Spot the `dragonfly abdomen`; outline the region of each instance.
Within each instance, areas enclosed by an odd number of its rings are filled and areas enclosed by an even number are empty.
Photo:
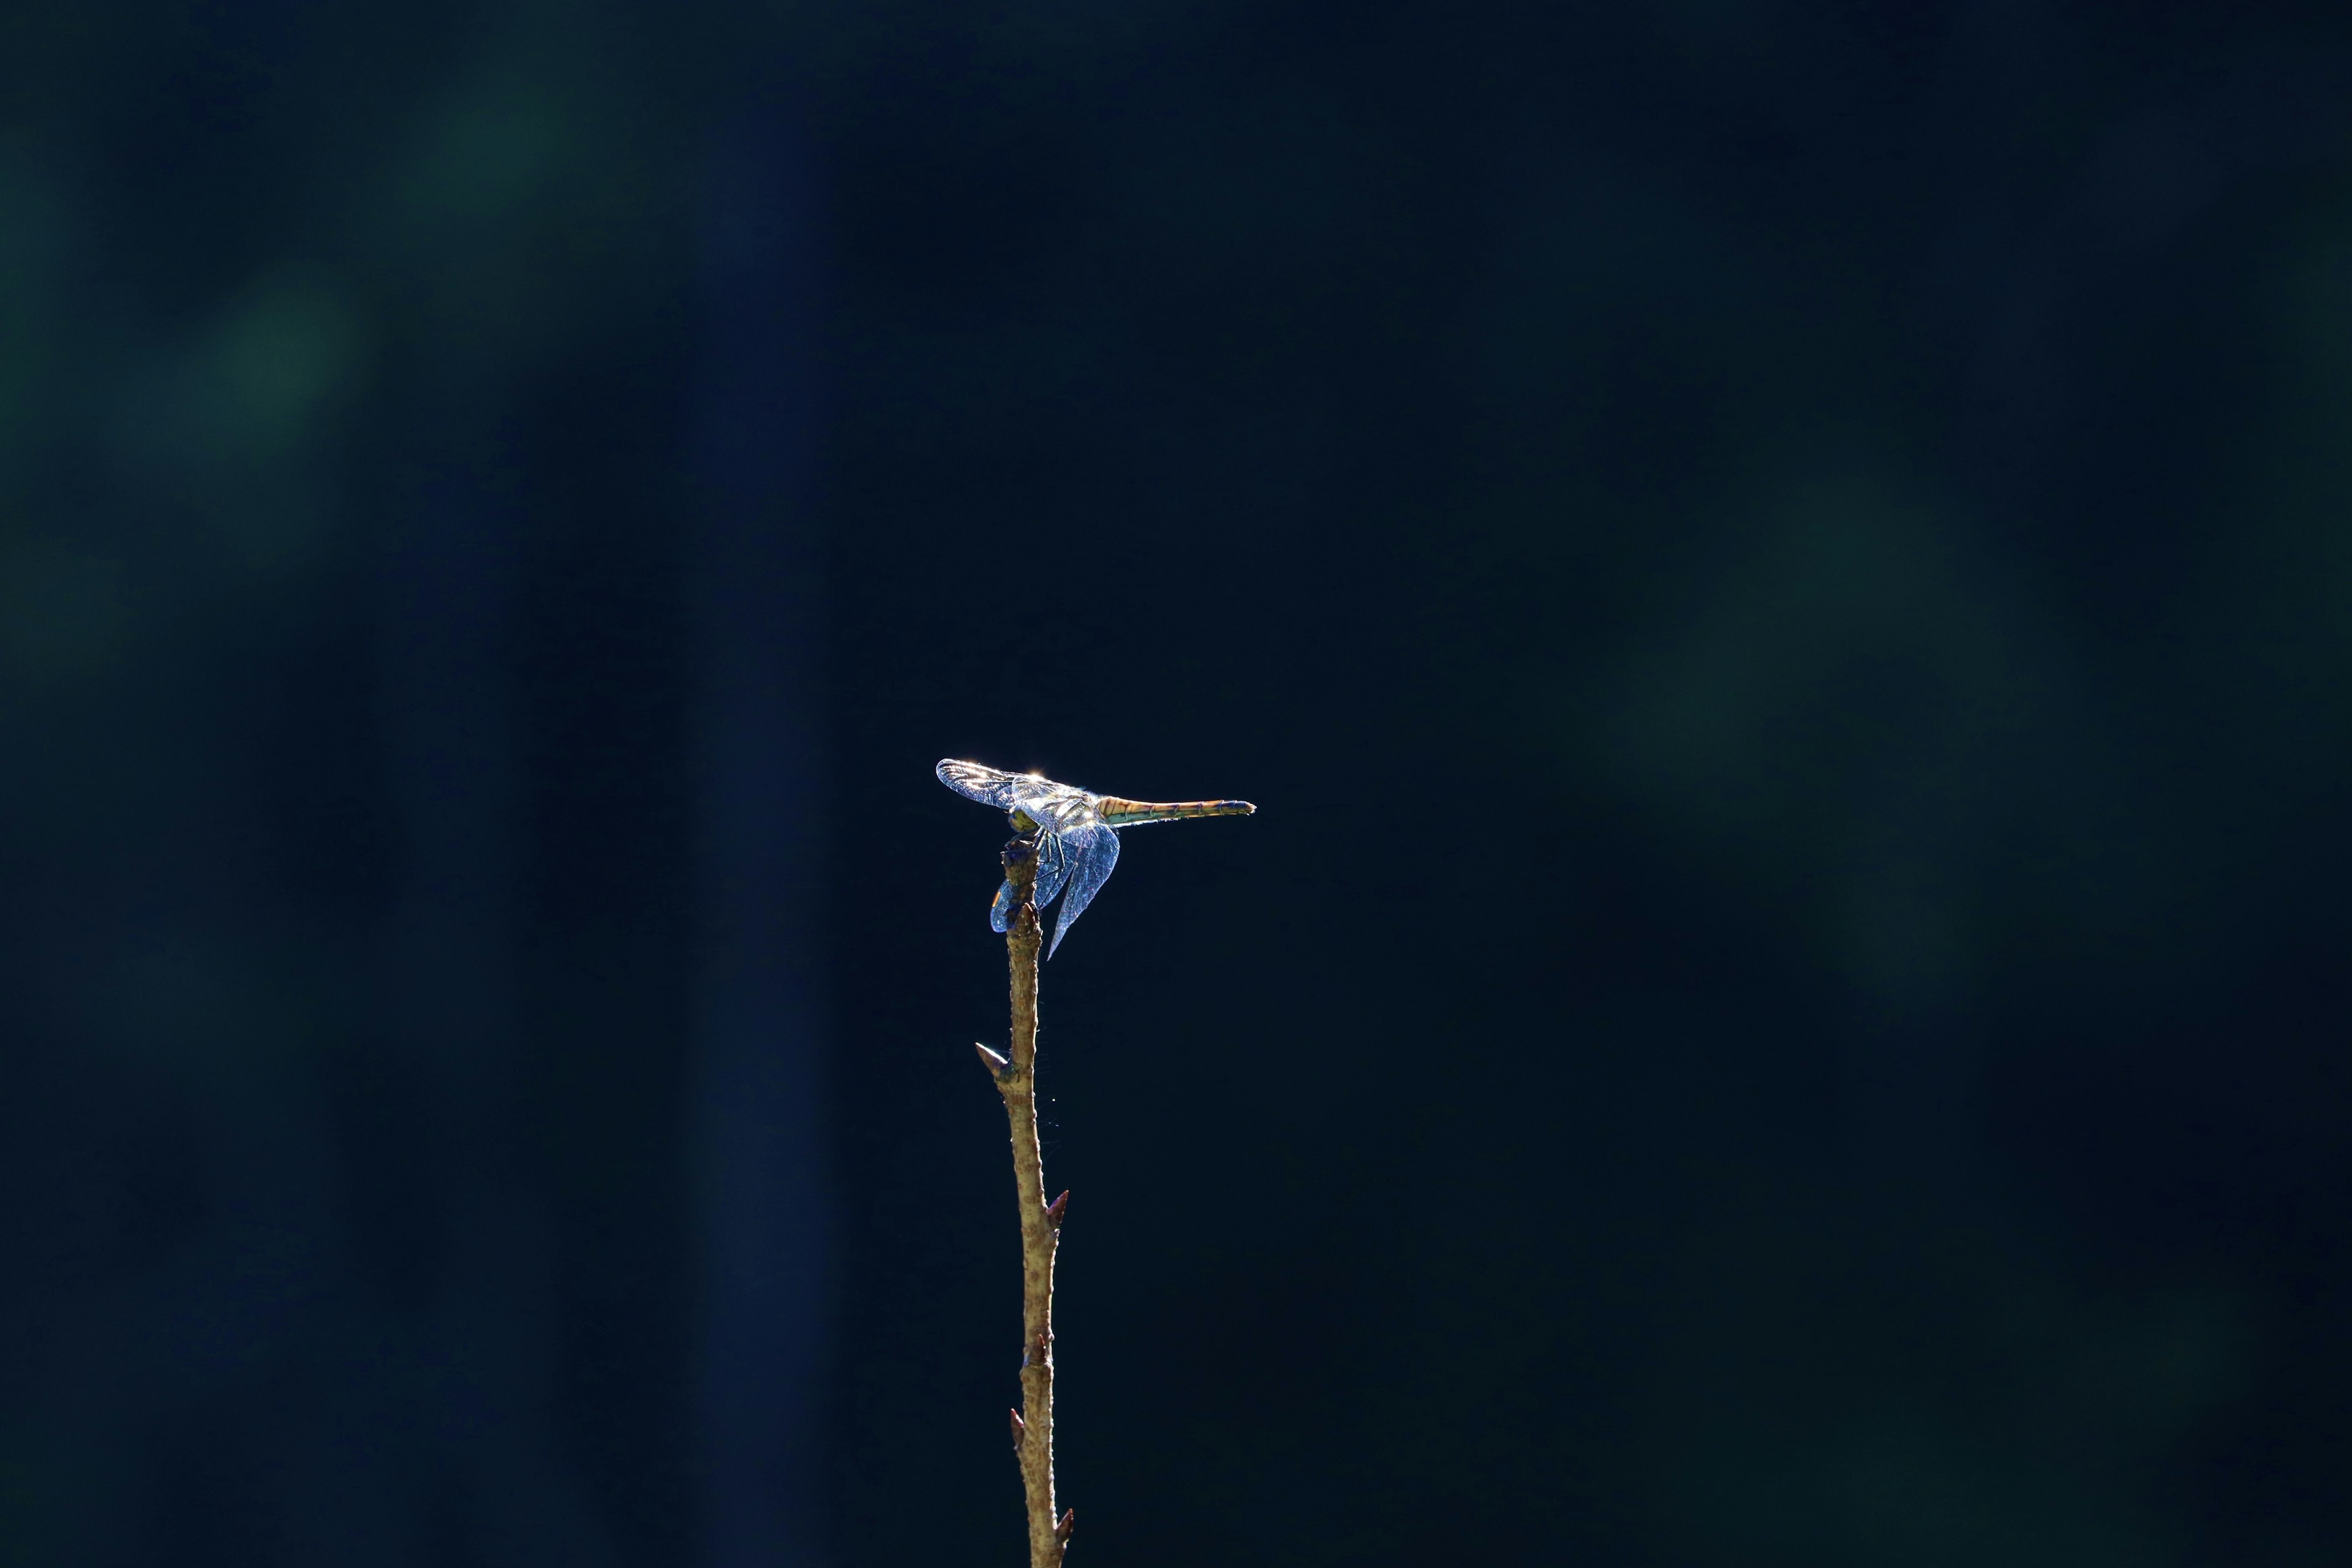
[[[1152,803],[1105,796],[1100,798],[1098,808],[1106,824],[1115,826],[1205,816],[1250,815],[1255,811],[1253,804],[1238,800]]]

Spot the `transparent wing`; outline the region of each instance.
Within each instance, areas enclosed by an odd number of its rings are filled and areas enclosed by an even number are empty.
[[[1059,894],[1069,879],[1077,858],[1063,836],[1048,832],[1040,836],[1035,848],[1036,868],[1031,899],[1041,910]],[[1002,885],[991,909],[991,929],[1001,934],[1007,931],[1018,908],[1018,888],[1009,878]]]
[[[1050,958],[1072,925],[1095,897],[1114,868],[1118,853],[1118,836],[1113,830],[1097,823],[1079,827],[1063,836],[1074,864],[1068,875],[1067,893],[1056,921],[1054,935],[1046,954]]]
[[[935,772],[941,783],[966,797],[1010,812],[1020,805],[1024,796],[1041,786],[1051,788],[1050,783],[1035,775],[1014,774],[971,762],[943,759],[937,765]]]
[[[937,777],[958,794],[1007,812],[1023,811],[1048,831],[1059,831],[1102,821],[1099,795],[1055,782],[1035,773],[1012,773],[968,762],[943,760],[936,765]]]
[[[1037,847],[1035,884],[1033,898],[1035,906],[1042,910],[1059,894],[1069,879],[1077,858],[1064,834],[1048,832],[1040,836]]]

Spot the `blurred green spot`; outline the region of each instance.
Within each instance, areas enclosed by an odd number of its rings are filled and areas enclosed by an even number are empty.
[[[409,169],[405,195],[414,216],[425,221],[480,222],[508,213],[545,181],[562,146],[564,128],[551,107],[533,95],[510,86],[502,93],[488,94],[450,105],[425,131],[416,162]]]
[[[211,411],[206,422],[234,450],[264,455],[281,452],[302,437],[319,407],[346,383],[356,359],[357,335],[349,312],[323,287],[299,283],[276,287],[261,293],[226,320],[191,394],[205,400]]]
[[[56,543],[22,544],[0,560],[0,651],[13,674],[42,685],[84,674],[101,666],[120,643],[125,622],[115,569],[110,562]]]

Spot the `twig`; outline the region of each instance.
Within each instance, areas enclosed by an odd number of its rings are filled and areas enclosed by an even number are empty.
[[[1053,1274],[1060,1225],[1066,1212],[1068,1193],[1046,1204],[1034,1086],[1041,929],[1034,902],[1035,838],[1017,838],[1004,847],[1003,861],[1019,905],[1007,929],[1012,1016],[1010,1059],[982,1046],[977,1047],[1005,1103],[1010,1126],[1022,1239],[1024,1295],[1023,1408],[1012,1414],[1012,1433],[1026,1495],[1031,1568],[1059,1568],[1075,1524],[1074,1510],[1056,1517],[1053,1453]]]

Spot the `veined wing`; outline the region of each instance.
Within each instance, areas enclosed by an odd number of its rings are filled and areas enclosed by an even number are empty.
[[[1036,848],[1036,869],[1033,901],[1041,911],[1061,892],[1076,864],[1077,857],[1065,834],[1048,831],[1040,835]]]
[[[1042,910],[1061,892],[1078,859],[1063,836],[1048,832],[1040,835],[1035,848],[1035,870],[1031,897],[1034,906]],[[1008,930],[1018,906],[1018,888],[1009,877],[1002,885],[991,910],[991,929],[1001,934]]]
[[[1070,928],[1096,895],[1114,868],[1118,854],[1118,834],[1097,821],[1056,837],[1064,839],[1072,862],[1066,892],[1046,954],[1050,958]]]
[[[1097,795],[1032,773],[1012,773],[968,762],[943,759],[935,769],[938,778],[961,795],[1007,812],[1022,811],[1050,832],[1101,820]]]
[[[934,772],[941,782],[962,795],[1009,813],[1021,805],[1024,796],[1042,786],[1047,789],[1055,787],[1037,774],[1014,774],[977,763],[951,759],[940,761]]]

